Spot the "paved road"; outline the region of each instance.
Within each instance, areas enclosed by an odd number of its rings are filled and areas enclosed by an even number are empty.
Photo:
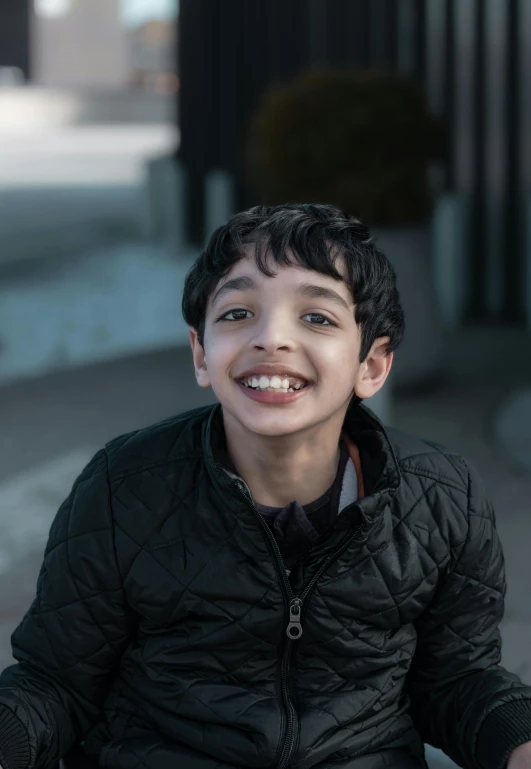
[[[57,126],[30,128],[24,131],[4,128],[0,120],[0,189],[33,188],[89,187],[104,185],[121,185],[134,186],[142,181],[144,170],[144,164],[147,158],[172,151],[178,146],[180,135],[178,128],[172,125],[148,124],[84,125]]]
[[[0,119],[0,267],[15,260],[40,259],[64,253],[72,261],[72,255],[109,244],[139,237],[145,204],[143,187],[148,159],[172,152],[179,145],[179,130],[171,125],[102,125],[37,128],[18,132],[4,129]]]

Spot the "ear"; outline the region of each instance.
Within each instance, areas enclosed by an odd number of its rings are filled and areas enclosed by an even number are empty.
[[[391,338],[387,336],[376,339],[364,362],[360,365],[354,389],[356,396],[363,399],[368,399],[377,393],[383,386],[390,372],[393,359],[393,353],[385,354]]]
[[[207,388],[211,386],[210,379],[208,373],[205,352],[198,340],[198,335],[196,330],[189,326],[189,335],[191,346],[196,379],[200,387]]]

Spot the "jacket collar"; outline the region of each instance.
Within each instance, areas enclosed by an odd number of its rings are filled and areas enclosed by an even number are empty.
[[[343,434],[358,447],[363,478],[364,496],[357,504],[365,523],[364,528],[366,534],[386,506],[399,489],[401,477],[397,459],[383,424],[369,408],[359,403],[353,398],[346,413],[343,425]],[[225,440],[221,403],[213,405],[203,424],[202,433],[202,451],[208,473],[217,485],[220,467],[215,460],[216,449],[224,444]]]

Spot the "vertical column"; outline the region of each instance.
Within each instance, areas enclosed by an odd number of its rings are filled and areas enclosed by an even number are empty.
[[[369,67],[371,64],[371,15],[370,4],[362,0],[351,0],[352,13],[355,13],[354,28],[354,37],[352,45],[353,52],[356,56],[355,65],[359,67]]]
[[[472,95],[473,103],[472,126],[472,172],[469,249],[470,261],[470,275],[467,314],[471,320],[481,320],[487,312],[486,293],[487,282],[486,255],[487,242],[485,235],[486,222],[485,217],[486,195],[486,108],[485,104],[486,32],[486,15],[485,0],[475,0],[474,23],[475,35],[473,57],[473,82]]]
[[[414,73],[415,67],[415,26],[414,5],[415,0],[397,0],[396,10],[397,12],[397,28],[398,42],[397,61],[396,66],[398,71],[405,76],[410,76]]]
[[[383,69],[389,67],[388,58],[388,50],[387,29],[386,18],[388,14],[388,5],[387,0],[373,0],[370,4],[370,26],[368,31],[369,35],[371,50],[371,65],[376,69]]]
[[[369,28],[367,32],[371,47],[371,65],[378,69],[384,69],[395,70],[398,65],[398,17],[399,11],[396,0],[373,0],[370,4],[370,13]]]
[[[179,24],[180,28],[179,63],[179,70],[181,74],[180,103],[180,120],[181,140],[178,155],[186,171],[187,183],[187,193],[185,197],[185,221],[186,227],[185,238],[188,242],[201,245],[203,243],[205,227],[205,176],[210,164],[212,148],[210,141],[212,130],[216,130],[217,126],[212,126],[212,111],[215,100],[213,96],[214,85],[213,78],[215,72],[212,47],[215,43],[210,12],[212,5],[210,0],[181,0]]]
[[[448,15],[448,0],[428,0],[426,11],[426,71],[425,86],[431,111],[446,121],[450,142],[451,158],[447,157],[433,178],[434,188],[438,196],[433,218],[433,267],[437,290],[443,316],[448,326],[455,327],[461,323],[465,298],[466,276],[466,259],[464,251],[465,228],[465,209],[462,196],[453,189],[453,160],[454,106],[455,90],[453,80],[455,73],[455,51],[445,45],[445,38],[453,36],[454,21],[451,8]]]
[[[507,5],[497,0],[487,0],[487,35],[485,71],[486,95],[486,127],[485,188],[486,204],[483,224],[484,232],[484,271],[486,275],[485,297],[486,311],[485,316],[495,322],[503,319],[502,308],[505,285],[505,249],[503,241],[503,199],[506,183],[505,145],[506,141],[505,120],[505,105],[507,21]]]
[[[455,15],[454,55],[455,59],[455,81],[453,125],[451,140],[453,155],[453,173],[454,191],[459,194],[466,210],[465,248],[463,273],[464,313],[465,318],[467,313],[467,302],[474,287],[471,284],[470,240],[473,236],[469,224],[469,210],[473,195],[474,171],[474,160],[473,156],[475,140],[474,127],[474,91],[475,87],[474,66],[475,41],[476,37],[476,0],[456,0],[454,7]]]
[[[398,47],[399,43],[398,38],[398,8],[396,0],[387,0],[385,11],[384,24],[384,33],[386,56],[386,65],[389,69],[396,70],[398,65]]]
[[[446,0],[444,14],[444,46],[442,113],[446,116],[448,131],[448,150],[445,185],[447,191],[454,191],[456,186],[455,163],[456,165],[455,149],[456,127],[456,25],[455,0]]]
[[[443,97],[444,79],[444,50],[445,0],[428,0],[426,16],[426,91],[430,108],[437,116],[444,117]]]
[[[503,306],[503,318],[510,323],[523,324],[525,317],[525,266],[523,256],[523,244],[524,238],[523,227],[520,162],[521,158],[520,114],[520,61],[521,49],[519,43],[519,0],[507,0],[506,82],[505,87],[506,99],[504,107],[506,122],[505,126],[506,132],[505,154],[506,166],[506,185],[503,197],[503,239],[505,278],[505,290]]]
[[[527,330],[531,335],[531,5],[527,0],[523,0],[520,7],[521,20],[520,27],[519,47],[521,52],[520,67],[521,65],[520,90],[519,98],[521,105],[520,126],[521,148],[521,188],[525,203],[523,216],[525,229],[524,242],[525,261],[523,282],[526,296],[525,303],[526,325]]]
[[[309,63],[315,67],[325,67],[327,63],[327,6],[324,0],[308,0],[309,38]]]
[[[416,76],[421,83],[426,82],[426,29],[427,25],[426,0],[414,0],[415,36],[415,54],[414,71]]]
[[[1,0],[0,5],[0,67],[15,67],[21,70],[27,80],[31,76],[30,47],[30,0]]]

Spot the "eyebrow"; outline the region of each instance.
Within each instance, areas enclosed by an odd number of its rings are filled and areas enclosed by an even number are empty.
[[[350,312],[350,307],[344,298],[334,290],[330,288],[305,282],[300,282],[295,289],[296,294],[313,298],[324,298],[334,302]],[[214,304],[225,294],[232,291],[245,290],[257,291],[257,286],[254,280],[249,276],[242,276],[228,280],[215,292],[212,302]]]

